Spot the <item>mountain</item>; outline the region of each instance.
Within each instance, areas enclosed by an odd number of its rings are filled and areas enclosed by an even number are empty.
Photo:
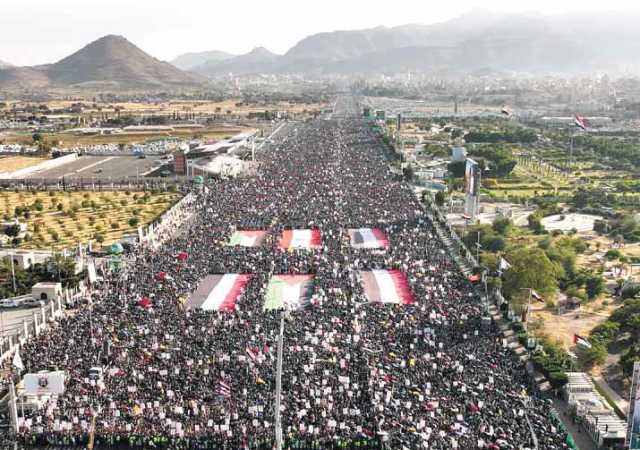
[[[171,62],[174,66],[182,70],[190,70],[196,67],[204,64],[210,61],[222,61],[230,59],[236,56],[222,51],[213,50],[213,51],[190,53],[183,54],[177,57],[173,60]]]
[[[205,80],[195,74],[182,71],[168,63],[152,57],[121,36],[108,35],[95,41],[69,56],[53,64],[40,66],[15,68],[0,70],[0,89],[33,89],[46,87],[57,88],[72,87],[76,88],[113,89],[146,89],[196,86]]]
[[[47,73],[53,84],[62,85],[98,85],[102,84],[120,86],[145,86],[192,85],[201,81],[199,77],[180,70],[168,63],[159,60],[147,54],[124,38],[120,36],[109,35],[95,41],[68,57],[46,68]]]
[[[640,53],[640,11],[621,11],[547,16],[535,13],[504,14],[477,9],[445,22],[427,25],[413,24],[394,27],[379,27],[361,30],[348,30],[318,33],[302,39],[281,57],[270,53],[264,58],[248,58],[244,55],[221,62],[213,61],[194,68],[195,72],[212,77],[225,75],[230,72],[240,75],[264,73],[300,73],[312,75],[335,74],[354,75],[376,73],[395,73],[415,71],[443,76],[473,73],[505,73],[519,72],[535,74],[573,74],[608,71],[615,72],[640,71],[640,63],[630,56]]]
[[[279,67],[281,56],[271,52],[263,47],[257,47],[248,53],[221,61],[210,61],[192,69],[193,72],[207,76],[218,76],[232,73],[235,75],[246,75],[262,73],[267,73],[277,71]]]
[[[13,67],[13,65],[11,64],[0,60],[0,69],[4,69],[6,68]]]

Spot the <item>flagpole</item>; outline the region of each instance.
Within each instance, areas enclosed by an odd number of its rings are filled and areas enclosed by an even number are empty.
[[[12,379],[10,386],[10,400],[9,404],[10,412],[10,421],[15,433],[18,434],[18,424],[17,407],[16,396],[15,385]]]
[[[278,338],[276,383],[275,416],[276,447],[277,450],[282,450],[282,435],[281,414],[280,410],[281,400],[282,369],[283,349],[284,318],[285,313],[283,310],[280,317],[280,330]]]
[[[573,155],[574,145],[574,133],[572,129],[570,132],[570,149],[569,168],[569,172],[571,172],[572,168]]]

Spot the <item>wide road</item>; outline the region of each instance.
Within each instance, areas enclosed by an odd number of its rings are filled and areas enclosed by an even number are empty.
[[[93,177],[102,179],[110,177],[116,178],[142,176],[146,173],[159,166],[160,156],[148,156],[143,159],[138,158],[134,156],[81,156],[76,160],[58,167],[34,173],[27,178],[33,179],[44,178],[85,178],[89,179]]]

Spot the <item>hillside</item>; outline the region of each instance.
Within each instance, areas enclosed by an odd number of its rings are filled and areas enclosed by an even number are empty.
[[[213,51],[199,52],[182,54],[171,61],[171,64],[182,70],[190,70],[211,61],[215,61],[215,62],[227,60],[235,57],[236,56],[222,51],[214,50]]]
[[[115,89],[147,89],[169,87],[194,86],[205,81],[198,75],[182,71],[168,63],[159,60],[149,55],[122,37],[110,35],[93,42],[71,55],[54,64],[33,67],[13,68],[0,70],[0,89],[32,89],[46,87],[102,88]]]
[[[194,71],[209,76],[220,76],[228,73],[241,74],[269,73],[344,74],[365,74],[369,72],[397,73],[407,71],[419,71],[445,76],[455,76],[479,70],[541,74],[559,73],[578,74],[587,71],[604,71],[619,72],[640,70],[640,65],[628,56],[640,52],[640,29],[636,25],[640,19],[640,11],[573,14],[550,16],[533,13],[503,14],[482,10],[473,10],[447,22],[426,25],[412,24],[389,28],[382,27],[360,30],[348,30],[318,33],[302,39],[281,57],[271,54],[266,58],[246,58],[242,56],[221,62],[215,61],[196,67]]]
[[[282,56],[273,53],[263,47],[253,48],[251,52],[221,61],[210,61],[192,69],[196,73],[207,76],[217,76],[232,73],[238,75],[243,75],[272,72],[278,70]]]

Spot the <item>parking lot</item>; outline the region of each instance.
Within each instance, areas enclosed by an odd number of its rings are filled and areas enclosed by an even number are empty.
[[[45,170],[34,173],[28,176],[29,179],[48,178],[107,178],[112,177],[116,178],[142,176],[155,169],[161,165],[161,156],[148,156],[143,159],[133,156],[81,156],[76,160],[58,167]]]

